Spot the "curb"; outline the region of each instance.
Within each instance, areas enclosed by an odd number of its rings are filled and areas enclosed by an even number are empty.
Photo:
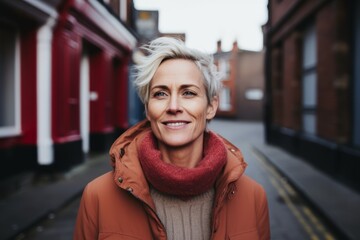
[[[360,210],[359,206],[360,200],[360,194],[340,184],[302,160],[291,155],[278,148],[263,144],[252,144],[253,149],[261,155],[285,177],[311,206],[313,206],[337,235],[343,239],[347,239],[351,240],[360,239],[360,229],[357,225],[360,221]]]

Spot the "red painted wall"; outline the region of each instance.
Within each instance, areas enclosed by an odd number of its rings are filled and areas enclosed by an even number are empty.
[[[36,29],[24,31],[21,34],[21,74],[21,123],[22,133],[21,144],[31,144],[35,145],[37,142],[37,92],[36,86],[37,86],[36,80],[37,76],[36,72],[37,66],[36,62],[37,50],[37,46],[36,42],[37,32]]]
[[[97,98],[90,101],[90,133],[110,133],[117,127],[124,129],[128,127],[127,99],[128,65],[130,51],[128,53],[129,45],[119,36],[115,36],[103,16],[99,15],[87,2],[69,1],[60,14],[60,20],[55,30],[53,46],[53,93],[52,104],[53,108],[52,127],[54,142],[58,143],[80,139],[79,112],[79,107],[80,59],[82,52],[82,46],[84,40],[90,48],[89,58],[90,62],[90,91],[96,94]]]
[[[52,61],[53,59],[52,70],[52,134],[54,143],[58,143],[77,140],[80,139],[79,105],[80,101],[79,97],[80,72],[81,40],[79,36],[75,33],[59,27],[54,34]]]
[[[114,130],[113,125],[112,98],[112,91],[109,91],[114,88],[112,78],[113,72],[112,67],[111,56],[104,51],[100,51],[90,57],[90,91],[97,94],[97,99],[90,102],[90,131],[93,133],[101,133],[110,132]]]

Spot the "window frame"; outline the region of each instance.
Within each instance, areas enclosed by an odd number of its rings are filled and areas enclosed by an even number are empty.
[[[233,107],[231,101],[231,89],[229,87],[225,86],[223,86],[220,92],[219,110],[222,111],[231,111],[232,107]]]
[[[14,47],[13,53],[14,57],[12,60],[14,65],[14,68],[13,79],[6,81],[13,81],[14,87],[13,100],[13,104],[15,109],[13,115],[14,113],[14,121],[13,125],[1,126],[0,127],[0,138],[10,137],[15,136],[17,136],[21,134],[21,115],[20,104],[21,100],[20,83],[20,72],[21,68],[20,61],[20,36],[19,32],[15,30],[13,33],[15,42]],[[2,29],[6,32],[11,32],[9,31],[5,31],[5,29]]]
[[[302,129],[304,133],[315,135],[317,132],[317,107],[318,103],[317,98],[318,97],[317,90],[318,79],[317,72],[317,66],[318,62],[317,55],[317,46],[316,25],[313,23],[308,25],[304,29],[304,35],[302,43],[302,56],[301,67],[302,75],[301,79],[302,99],[301,103],[302,117]],[[305,89],[306,77],[308,77],[312,75],[314,76],[313,84],[316,85],[312,95],[313,100],[311,104],[308,104]],[[308,53],[306,44],[310,44],[313,43],[315,48],[311,52],[314,54],[313,59],[309,57],[306,53]],[[314,118],[310,124],[308,123],[309,117]],[[306,37],[313,37],[315,39],[309,39]],[[309,33],[315,34],[313,36],[309,35]],[[315,42],[308,42],[312,40]],[[305,60],[311,60],[309,65],[309,61]]]

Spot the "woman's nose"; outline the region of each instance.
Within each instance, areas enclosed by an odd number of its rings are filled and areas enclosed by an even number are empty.
[[[176,95],[172,95],[169,100],[167,112],[175,114],[174,113],[180,112],[182,111],[181,109],[181,105],[180,100]]]

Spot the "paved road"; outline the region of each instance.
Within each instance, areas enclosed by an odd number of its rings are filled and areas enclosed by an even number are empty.
[[[232,121],[224,120],[217,120],[210,123],[210,128],[224,136],[240,148],[248,165],[246,173],[258,182],[263,185],[267,193],[270,212],[271,234],[273,240],[299,240],[312,239],[310,240],[325,239],[329,240],[336,239],[310,207],[287,181],[273,166],[269,164],[265,158],[252,147],[252,145],[260,142],[264,143],[264,129],[262,123]]]
[[[325,239],[330,240],[336,238],[308,204],[302,199],[300,195],[274,167],[268,163],[264,157],[251,146],[256,143],[263,142],[263,128],[262,123],[244,122],[225,120],[215,120],[210,123],[210,128],[228,139],[241,149],[248,164],[246,173],[265,187],[268,197],[270,211],[271,231],[272,239],[277,240],[303,240],[307,239],[316,240]],[[29,231],[18,237],[18,239],[41,240],[46,239],[59,240],[72,238],[73,227],[79,202],[79,198],[67,205],[58,212],[49,215],[49,218],[40,223]]]

